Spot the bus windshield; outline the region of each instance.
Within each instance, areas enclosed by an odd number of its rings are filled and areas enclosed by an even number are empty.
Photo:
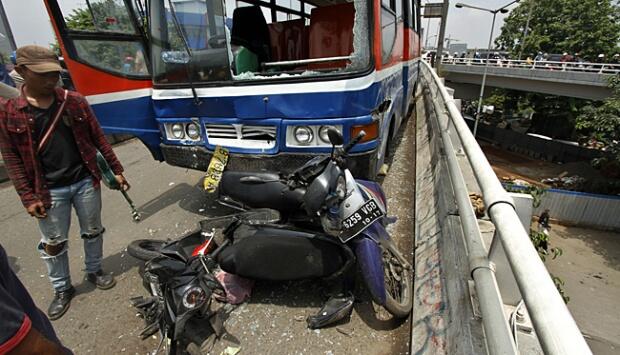
[[[150,9],[150,22],[154,84],[197,84],[209,82],[252,81],[297,76],[301,78],[334,74],[353,73],[366,70],[370,64],[368,0],[343,1],[314,0],[310,2],[299,0],[277,0],[273,2],[258,0],[230,0],[226,2],[219,0],[153,0]]]

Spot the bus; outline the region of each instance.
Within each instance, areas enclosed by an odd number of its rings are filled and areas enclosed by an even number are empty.
[[[290,172],[314,156],[331,152],[326,130],[331,127],[340,131],[347,142],[364,129],[366,135],[350,154],[350,169],[357,176],[374,179],[384,163],[388,148],[413,104],[420,56],[420,0],[82,0],[44,0],[65,61],[77,90],[87,97],[106,134],[131,134],[142,141],[155,159],[175,166],[206,171],[217,146],[224,147],[231,153],[227,169]]]

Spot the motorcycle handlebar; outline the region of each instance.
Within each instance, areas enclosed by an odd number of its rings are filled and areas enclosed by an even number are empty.
[[[357,136],[352,139],[344,148],[344,152],[347,153],[348,153],[350,149],[358,143],[366,134],[363,130],[359,132]]]

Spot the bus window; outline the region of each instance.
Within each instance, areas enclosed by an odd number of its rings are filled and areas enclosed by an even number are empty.
[[[312,4],[304,0],[232,0],[223,2],[219,0],[172,0],[173,10],[169,9],[169,0],[151,0],[150,5],[151,17],[152,56],[155,84],[185,83],[189,78],[193,83],[235,80],[257,80],[300,76],[307,77],[337,73],[352,73],[367,69],[370,65],[369,1],[365,0],[337,0]],[[226,11],[221,14],[222,2]],[[199,32],[190,30],[193,25]],[[217,35],[220,40],[212,43]],[[187,53],[186,44],[191,53]]]
[[[74,45],[79,58],[88,63],[96,67],[104,69],[104,70],[127,75],[135,75],[148,74],[144,58],[142,45],[138,42],[126,42],[108,41],[102,42],[98,40],[75,40]]]
[[[390,9],[382,5],[381,12],[381,25],[382,31],[381,35],[382,51],[382,61],[384,64],[388,62],[390,58],[395,41],[396,37],[396,16],[394,12]]]
[[[136,25],[139,21],[131,15],[123,0],[86,0],[78,3],[63,1],[58,3],[64,23],[61,32],[66,48],[70,53],[70,57],[81,62],[110,73],[122,76],[137,77],[147,77],[149,73],[142,38]]]
[[[78,31],[103,32],[129,33],[134,34],[136,31],[133,25],[128,12],[125,7],[123,0],[88,0],[86,1],[70,5],[70,2],[60,2],[59,4],[65,16],[65,21],[68,29]]]

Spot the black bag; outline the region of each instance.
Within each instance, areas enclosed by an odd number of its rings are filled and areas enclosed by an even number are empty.
[[[250,225],[242,222],[235,230],[233,236],[233,244],[225,249],[217,256],[217,261],[223,271],[252,279],[279,281],[336,276],[340,274],[352,264],[353,254],[347,246],[327,236],[277,225]]]

